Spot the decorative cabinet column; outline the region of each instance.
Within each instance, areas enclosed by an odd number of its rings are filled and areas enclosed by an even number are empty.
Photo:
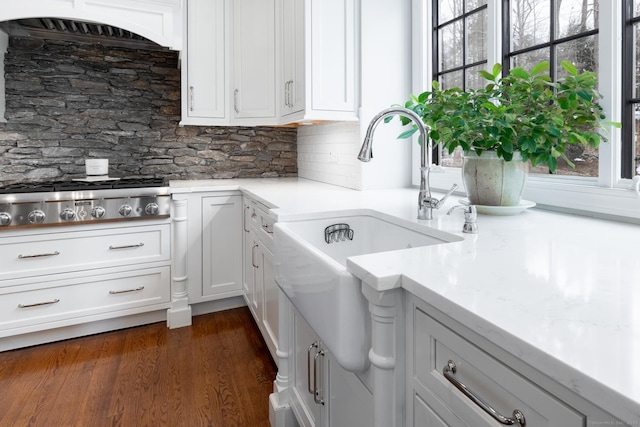
[[[192,314],[190,305],[188,303],[187,280],[188,280],[187,267],[188,227],[187,221],[188,201],[184,195],[174,195],[173,200],[172,227],[173,259],[171,287],[171,298],[172,306],[167,313],[167,326],[170,328],[176,328],[191,325]]]
[[[373,427],[402,427],[404,392],[403,375],[398,375],[398,371],[404,367],[402,352],[399,347],[400,339],[404,325],[402,319],[402,289],[398,288],[380,292],[375,290],[363,281],[362,286],[362,292],[369,302],[369,310],[371,314],[371,320],[372,346],[369,352],[369,356],[374,399]]]

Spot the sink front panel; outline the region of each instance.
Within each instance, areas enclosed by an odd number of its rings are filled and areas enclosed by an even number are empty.
[[[368,353],[371,346],[370,337],[370,315],[367,301],[361,290],[361,281],[346,270],[347,257],[445,243],[460,238],[411,222],[393,218],[378,212],[365,210],[339,215],[326,215],[322,218],[279,222],[274,227],[275,264],[274,270],[277,283],[308,323],[320,337],[342,367],[347,370],[357,372],[366,369],[368,365]],[[353,233],[352,238],[329,243],[325,242],[325,228],[337,224],[348,224]]]

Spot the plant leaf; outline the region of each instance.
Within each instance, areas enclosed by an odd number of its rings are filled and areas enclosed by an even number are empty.
[[[561,62],[561,65],[570,75],[577,76],[578,72],[576,67],[575,66],[575,65],[570,62],[565,60]]]
[[[417,127],[412,128],[412,129],[405,131],[398,135],[397,139],[405,139],[409,138],[414,134],[417,132]]]
[[[521,79],[529,80],[530,76],[523,68],[518,67],[510,70],[510,74],[511,74]]]
[[[479,74],[485,79],[491,81],[493,81],[495,77],[494,75],[485,70],[479,70]]]
[[[531,75],[536,75],[544,72],[549,70],[550,66],[550,65],[548,61],[542,61],[534,66],[531,71]]]
[[[500,63],[495,63],[492,69],[492,73],[494,78],[496,78],[501,74],[502,70],[502,64]]]

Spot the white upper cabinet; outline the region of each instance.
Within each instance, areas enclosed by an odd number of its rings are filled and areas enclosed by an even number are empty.
[[[334,117],[348,118],[356,115],[356,35],[357,25],[356,7],[355,0],[306,0],[311,12],[307,18],[309,39],[307,43],[307,78],[311,83],[306,89],[311,98],[308,106],[316,117],[320,119],[330,119]]]
[[[282,56],[282,72],[279,80],[280,102],[280,114],[285,121],[293,114],[302,112],[305,107],[305,34],[305,14],[305,0],[282,0],[281,30]]]
[[[187,4],[187,48],[183,55],[182,92],[182,125],[271,125],[320,120],[357,120],[358,102],[357,84],[358,62],[358,31],[357,0],[189,0]]]
[[[282,46],[282,77],[279,81],[281,101],[281,123],[321,120],[348,121],[358,119],[358,97],[356,80],[358,71],[358,25],[357,0],[281,0],[283,21],[281,26]]]
[[[219,124],[223,124],[228,118],[227,114],[226,77],[226,65],[228,60],[227,13],[227,5],[225,0],[189,0],[187,15],[187,49],[183,56],[182,77],[182,124],[195,125],[204,125],[213,124],[211,120],[217,120]]]
[[[275,27],[276,15],[275,0],[232,0],[233,30],[232,44],[233,70],[232,76],[233,82],[233,113],[235,119],[265,119],[260,123],[267,124],[275,124],[276,114],[276,92],[275,88],[276,76],[276,31]]]

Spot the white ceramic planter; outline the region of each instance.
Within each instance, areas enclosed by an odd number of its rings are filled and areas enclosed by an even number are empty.
[[[492,151],[485,151],[479,156],[474,152],[465,155],[462,169],[463,181],[470,204],[488,206],[517,206],[520,202],[525,186],[529,168],[528,163],[522,162],[520,153],[515,153],[512,161],[506,162],[502,159],[497,157],[496,153]]]

